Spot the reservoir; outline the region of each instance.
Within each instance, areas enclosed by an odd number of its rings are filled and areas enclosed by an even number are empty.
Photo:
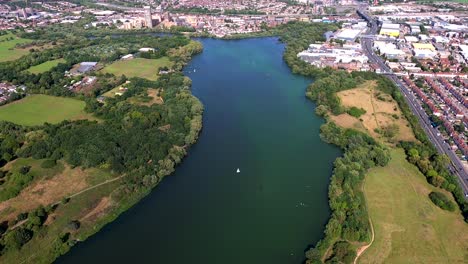
[[[229,41],[203,38],[204,52],[194,57],[184,71],[193,80],[192,93],[201,100],[205,107],[202,132],[198,141],[190,150],[188,155],[173,175],[166,177],[147,197],[86,241],[78,244],[68,253],[59,259],[57,263],[111,263],[206,264],[229,263],[256,264],[261,263],[276,264],[303,263],[305,250],[321,238],[330,213],[327,192],[333,162],[340,153],[338,149],[321,141],[318,128],[325,122],[314,114],[314,105],[305,96],[305,89],[312,80],[293,75],[282,59],[284,45],[274,37]]]

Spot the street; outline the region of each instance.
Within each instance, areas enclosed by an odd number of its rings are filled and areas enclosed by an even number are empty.
[[[418,118],[419,122],[429,138],[439,152],[445,154],[450,158],[451,162],[449,170],[458,177],[461,186],[465,194],[465,198],[468,193],[468,175],[461,161],[451,149],[449,145],[441,138],[438,130],[432,126],[429,117],[419,103],[419,100],[397,76],[393,74],[391,69],[387,66],[382,58],[375,54],[372,48],[373,46],[373,38],[361,38],[361,43],[363,50],[369,58],[369,62],[377,64],[382,74],[385,74],[386,77],[393,81],[403,94],[407,103],[412,111]],[[362,10],[357,12],[370,23],[370,27],[367,34],[372,35],[377,34],[378,28],[378,23]]]

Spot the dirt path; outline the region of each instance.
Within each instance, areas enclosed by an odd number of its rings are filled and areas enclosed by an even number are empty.
[[[374,119],[376,124],[376,127],[379,128],[380,128],[379,123],[377,119],[377,113],[373,98],[374,96],[374,90],[373,88],[369,88],[370,96],[370,101],[372,106]]]
[[[12,227],[11,226],[11,230],[13,230],[21,226],[28,221],[28,219],[24,219],[26,220],[23,220],[19,222]]]
[[[118,177],[113,179],[108,180],[90,187],[80,191],[67,197],[67,198],[71,198],[70,199],[77,196],[94,189],[106,184],[114,182],[118,180],[119,180],[125,176],[126,175],[122,175]],[[59,201],[53,204],[58,204],[62,202],[60,201]]]
[[[371,240],[369,244],[364,246],[363,246],[357,250],[357,255],[354,261],[354,264],[356,264],[358,259],[365,251],[366,250],[371,246],[374,240],[374,236],[375,237],[373,225],[371,220],[369,216],[369,221],[371,229]]]

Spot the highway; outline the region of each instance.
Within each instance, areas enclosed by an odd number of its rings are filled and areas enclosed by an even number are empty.
[[[468,174],[460,160],[450,148],[450,147],[443,139],[440,135],[438,130],[432,126],[429,117],[423,109],[418,99],[403,82],[403,81],[399,79],[385,63],[382,58],[375,54],[372,48],[373,46],[373,38],[362,38],[361,43],[363,50],[368,57],[370,62],[376,65],[380,68],[381,73],[394,82],[400,89],[413,113],[417,116],[422,127],[431,141],[439,152],[445,154],[450,158],[451,162],[449,169],[453,174],[457,175],[458,179],[466,197],[468,196]],[[358,13],[369,22],[370,26],[366,35],[375,35],[378,31],[378,22],[376,21],[363,11],[359,9]]]

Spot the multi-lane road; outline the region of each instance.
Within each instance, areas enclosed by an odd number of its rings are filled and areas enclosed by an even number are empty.
[[[451,162],[449,170],[459,178],[460,185],[465,193],[466,198],[468,194],[468,175],[466,170],[459,158],[455,154],[441,136],[438,130],[432,126],[428,116],[422,107],[419,100],[410,90],[392,71],[385,63],[382,58],[375,54],[372,48],[373,44],[373,38],[361,38],[361,43],[363,50],[368,57],[370,62],[378,66],[381,73],[386,75],[391,80],[399,87],[412,111],[418,118],[421,125],[431,141],[440,153],[444,153],[450,158]],[[377,33],[378,29],[378,22],[368,15],[365,11],[360,10],[357,12],[369,22],[368,35],[373,35]]]

